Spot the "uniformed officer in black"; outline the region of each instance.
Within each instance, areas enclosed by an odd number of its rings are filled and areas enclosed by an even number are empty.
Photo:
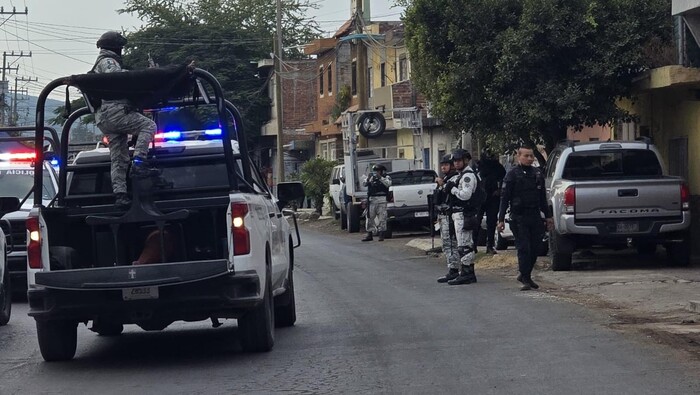
[[[538,246],[542,241],[545,222],[548,230],[553,228],[552,216],[547,202],[544,176],[540,169],[532,166],[535,159],[533,148],[523,146],[518,149],[518,165],[511,169],[505,176],[501,197],[501,201],[498,219],[498,231],[504,231],[506,212],[510,206],[511,220],[510,225],[514,235],[518,258],[519,272],[518,281],[522,283],[522,290],[538,289],[539,285],[534,282],[531,276],[537,257]],[[544,213],[545,219],[544,222],[540,213]]]

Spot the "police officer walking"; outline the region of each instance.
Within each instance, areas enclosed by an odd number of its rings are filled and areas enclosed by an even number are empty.
[[[486,195],[486,199],[479,212],[478,219],[478,226],[475,231],[475,239],[479,240],[478,234],[484,230],[481,227],[482,219],[486,214],[487,233],[486,254],[496,254],[495,247],[495,234],[500,203],[500,195],[502,182],[506,174],[506,170],[498,160],[497,156],[488,148],[483,148],[478,165],[478,173],[484,185]]]
[[[553,228],[552,216],[547,202],[544,176],[540,169],[532,166],[535,159],[533,148],[523,146],[518,149],[518,165],[512,168],[505,177],[501,197],[498,228],[500,232],[504,230],[506,212],[510,206],[511,219],[510,225],[514,235],[518,258],[519,272],[517,279],[522,285],[521,290],[539,289],[539,285],[533,281],[531,276],[537,257],[538,246],[541,242],[545,230],[544,226],[545,222],[548,230]],[[542,221],[541,213],[545,214],[545,221]]]
[[[445,189],[446,180],[448,180],[457,174],[452,163],[451,155],[445,155],[440,162],[441,177],[436,178],[437,187],[433,194],[434,198],[434,205],[438,212],[438,221],[440,228],[440,232],[442,243],[442,250],[446,258],[447,262],[448,271],[446,275],[437,279],[438,283],[445,283],[458,277],[459,273],[460,258],[457,249],[457,243],[455,231],[451,215],[451,200],[454,199],[453,195],[448,195]]]
[[[471,155],[463,149],[453,151],[452,160],[457,174],[450,178],[445,185],[444,189],[452,201],[452,219],[456,234],[458,254],[460,258],[460,269],[457,277],[446,282],[450,285],[477,283],[474,267],[475,252],[474,247],[473,234],[479,207],[472,207],[470,201],[477,188],[477,176],[468,164],[471,159]]]
[[[383,241],[386,228],[387,218],[387,197],[389,193],[389,188],[392,183],[390,177],[385,174],[386,169],[382,164],[373,165],[372,173],[368,179],[364,182],[364,186],[368,188],[368,202],[366,224],[367,236],[361,240],[364,242],[373,240],[373,233],[377,231],[378,237],[378,241]],[[377,225],[375,221],[379,222]]]
[[[129,153],[127,140],[129,134],[138,135],[135,145],[131,173],[133,177],[148,176],[151,172],[146,166],[148,147],[152,140],[156,131],[156,125],[154,121],[135,111],[127,100],[103,100],[95,115],[96,124],[103,134],[108,137],[111,162],[111,173],[112,187],[116,198],[115,205],[120,208],[126,208],[131,204],[127,194],[126,176],[129,163]],[[110,73],[123,71],[122,50],[128,41],[119,33],[112,30],[103,34],[97,42],[97,47],[101,49],[92,70],[96,73]]]

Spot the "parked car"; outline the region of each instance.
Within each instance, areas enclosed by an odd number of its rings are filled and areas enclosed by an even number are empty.
[[[684,266],[689,264],[691,251],[690,228],[690,190],[682,178],[665,176],[660,154],[647,138],[642,141],[622,141],[576,144],[572,142],[561,144],[550,154],[546,169],[549,200],[553,209],[555,229],[550,233],[550,248],[553,270],[567,270],[571,268],[573,252],[580,248],[634,246],[640,254],[654,254],[658,245],[664,246],[672,264]]]
[[[329,185],[329,194],[331,198],[331,210],[335,219],[337,220],[340,219],[341,213],[341,208],[344,204],[344,200],[341,194],[343,190],[344,180],[344,165],[338,165],[333,168],[331,174]]]
[[[384,237],[391,237],[394,230],[400,229],[410,224],[411,226],[421,225],[429,227],[431,224],[427,196],[431,194],[436,187],[435,180],[437,176],[435,170],[418,169],[412,170],[396,171],[388,173],[393,183],[389,189],[389,194],[387,208],[387,230]]]

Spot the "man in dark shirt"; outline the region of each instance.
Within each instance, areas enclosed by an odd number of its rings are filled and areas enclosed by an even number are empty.
[[[478,226],[475,232],[474,239],[479,240],[478,233],[485,231],[481,227],[482,220],[485,214],[487,226],[486,232],[486,254],[497,254],[494,248],[495,244],[495,233],[500,202],[501,185],[506,174],[505,169],[498,160],[498,157],[488,148],[484,148],[478,163],[478,173],[484,185],[486,196],[486,200],[479,211],[478,218]]]
[[[537,168],[532,166],[535,159],[533,148],[523,146],[518,149],[518,165],[513,168],[506,174],[502,188],[500,209],[498,219],[498,230],[503,231],[505,227],[505,220],[506,212],[510,206],[511,217],[510,226],[515,238],[520,273],[517,280],[523,284],[521,290],[539,289],[539,285],[532,280],[531,276],[537,257],[538,246],[542,239],[545,222],[548,231],[553,228],[552,215],[546,198],[545,179],[543,173]],[[541,220],[544,213],[545,221]]]

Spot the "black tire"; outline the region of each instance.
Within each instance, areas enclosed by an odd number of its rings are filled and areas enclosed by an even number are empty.
[[[495,249],[500,251],[507,250],[508,246],[508,241],[504,238],[502,237],[500,233],[497,233]]]
[[[691,260],[691,256],[692,248],[689,237],[686,237],[685,241],[678,243],[673,243],[669,244],[666,248],[669,264],[676,267],[684,267],[689,266]]]
[[[655,255],[657,247],[658,246],[654,243],[650,242],[642,242],[644,243],[637,244],[636,249],[639,255]]]
[[[11,316],[12,302],[12,298],[11,283],[9,271],[7,267],[5,267],[2,283],[0,285],[0,326],[5,326],[9,321]]]
[[[276,327],[289,327],[294,325],[296,321],[296,314],[295,295],[293,277],[294,256],[293,254],[292,239],[289,240],[290,246],[290,264],[287,282],[287,288],[284,293],[276,297],[275,302],[275,323]]]
[[[272,294],[270,258],[268,251],[267,258],[267,266],[263,301],[242,317],[238,319],[238,323],[240,342],[242,349],[247,352],[267,352],[271,351],[274,345],[274,329],[275,325],[274,302]]]
[[[347,229],[347,213],[341,209],[340,212],[340,219],[339,219],[341,231]]]
[[[384,238],[387,239],[391,239],[393,236],[393,228],[391,224],[392,223],[387,222],[386,229],[384,232]]]
[[[369,139],[378,138],[383,134],[386,129],[386,121],[383,115],[379,112],[367,112],[360,115],[357,122],[359,133],[363,136]]]
[[[346,209],[347,215],[347,229],[349,233],[356,233],[360,231],[360,213],[361,207],[350,202],[349,202]]]
[[[77,322],[58,320],[50,320],[46,321],[36,321],[37,334],[40,351],[44,360],[48,362],[69,360],[73,358],[76,352],[77,344]]]
[[[553,271],[567,271],[571,270],[572,264],[572,258],[573,248],[569,240],[560,235],[555,231],[551,231],[549,236],[550,246],[550,252]]]
[[[340,219],[340,215],[338,207],[337,207],[332,199],[331,200],[331,209],[333,213],[333,216],[335,220],[339,220]]]
[[[123,324],[117,323],[102,323],[97,327],[93,330],[100,336],[109,337],[118,336],[122,334],[124,328]]]

